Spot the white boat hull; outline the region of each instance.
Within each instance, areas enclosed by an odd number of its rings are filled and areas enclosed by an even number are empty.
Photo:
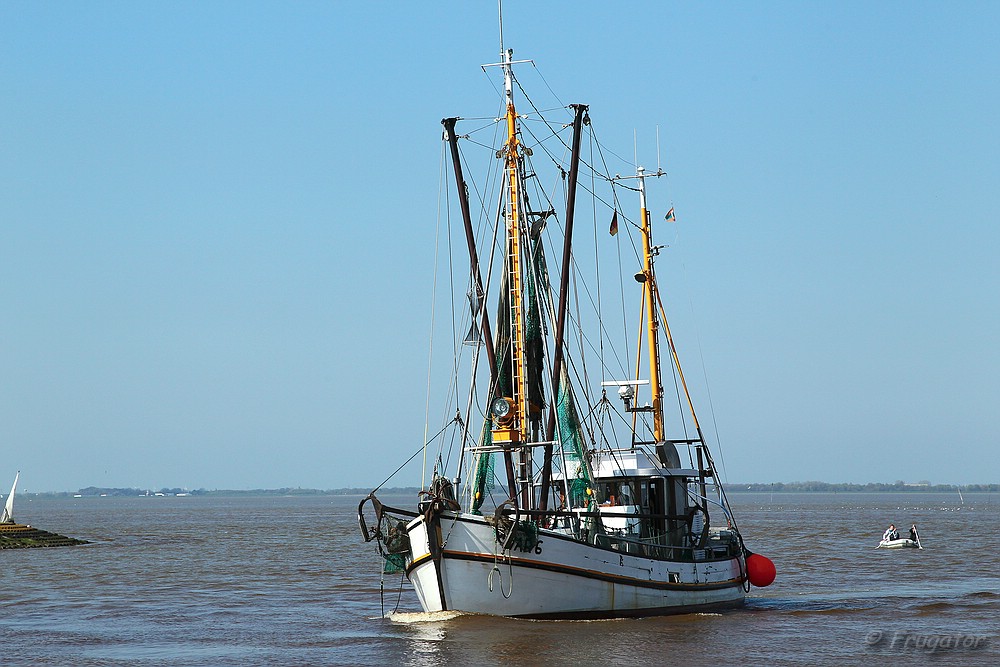
[[[698,561],[663,561],[582,543],[554,531],[540,530],[538,544],[527,553],[514,550],[501,553],[493,529],[481,516],[445,511],[434,524],[439,547],[432,551],[426,519],[420,516],[407,526],[411,551],[407,574],[416,590],[423,609],[428,612],[451,610],[517,617],[542,618],[601,618],[681,613],[740,606],[744,600],[744,571],[742,560],[738,557]]]
[[[877,548],[897,549],[900,548],[922,548],[917,541],[904,538],[903,539],[891,540],[882,540],[879,544]]]

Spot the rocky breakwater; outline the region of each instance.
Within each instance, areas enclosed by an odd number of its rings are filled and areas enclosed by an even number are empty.
[[[0,524],[0,549],[70,546],[86,544],[87,541],[68,537],[35,528],[29,525],[10,523]]]

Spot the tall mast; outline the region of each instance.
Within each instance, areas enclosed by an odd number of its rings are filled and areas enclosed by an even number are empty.
[[[647,313],[647,329],[652,397],[651,411],[653,414],[655,443],[664,441],[664,426],[662,400],[663,391],[661,377],[658,343],[659,339],[658,335],[659,325],[656,306],[658,301],[653,268],[653,249],[651,241],[650,215],[646,207],[646,196],[644,184],[644,168],[640,166],[637,170],[637,179],[640,202],[641,229],[643,245],[644,266],[642,274],[642,280],[644,288],[645,309]]]
[[[506,244],[505,271],[507,311],[499,314],[509,325],[509,347],[510,396],[498,396],[490,407],[493,419],[492,442],[503,448],[510,498],[521,507],[531,507],[531,453],[529,448],[522,446],[530,441],[529,405],[525,315],[524,311],[521,213],[519,204],[522,169],[515,109],[513,99],[512,50],[504,50],[501,30],[501,62],[496,64],[503,68],[506,111],[507,138],[503,150],[507,190],[503,195],[506,200],[504,207]],[[516,470],[512,455],[514,449],[520,450]],[[500,350],[501,357],[506,355]]]
[[[467,243],[470,259],[470,266],[476,300],[482,300],[484,293],[483,284],[479,264],[468,196],[468,191],[463,174],[455,129],[458,118],[453,117],[441,120],[444,127],[445,136],[450,148]],[[498,374],[488,312],[487,308],[482,308],[481,323],[484,344],[491,372],[490,386],[494,386]],[[477,314],[473,312],[472,317],[474,322]]]
[[[525,347],[525,326],[522,279],[521,230],[519,202],[520,168],[519,144],[516,121],[517,117],[513,100],[513,78],[511,64],[512,49],[502,53],[506,104],[507,139],[505,154],[505,166],[507,174],[508,196],[506,215],[507,235],[507,273],[509,296],[511,343],[512,398],[515,412],[513,442],[522,443],[528,441],[528,413],[527,378]]]
[[[539,498],[539,509],[546,510],[550,485],[553,448],[556,433],[557,410],[564,353],[563,349],[566,313],[568,305],[569,282],[572,253],[572,238],[575,214],[575,202],[579,168],[582,125],[590,120],[585,120],[588,107],[582,104],[573,104],[574,114],[572,146],[568,181],[565,231],[559,291],[559,301],[556,313],[556,328],[554,336],[554,350],[552,368],[552,394],[549,415],[545,435],[544,457]]]

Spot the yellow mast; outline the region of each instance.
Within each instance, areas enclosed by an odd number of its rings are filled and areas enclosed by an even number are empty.
[[[507,215],[508,261],[508,285],[510,300],[511,348],[513,401],[516,413],[516,440],[524,443],[527,439],[528,415],[528,404],[526,387],[525,330],[524,324],[520,249],[521,245],[518,200],[518,145],[516,121],[517,116],[513,102],[510,63],[511,50],[505,52],[505,83],[507,95],[506,119],[507,123],[506,166],[508,181],[509,197]]]
[[[640,215],[643,246],[644,266],[642,274],[643,279],[645,308],[647,315],[647,334],[649,350],[650,380],[652,394],[651,409],[654,420],[654,439],[658,443],[664,440],[664,430],[662,402],[663,390],[662,386],[658,345],[658,333],[659,325],[656,306],[658,299],[652,265],[653,249],[651,243],[650,217],[646,205],[646,197],[644,185],[644,167],[637,167],[637,178],[641,210]]]
[[[505,152],[505,165],[508,187],[505,219],[507,244],[506,272],[509,305],[511,396],[497,398],[491,407],[493,417],[492,440],[505,448],[505,456],[513,500],[521,507],[528,508],[532,506],[531,482],[531,450],[521,446],[530,441],[529,404],[527,385],[528,378],[527,369],[522,270],[522,238],[519,207],[520,163],[517,116],[513,101],[512,50],[501,50],[505,84],[507,137]],[[512,452],[515,448],[519,450],[515,468]]]
[[[512,50],[503,50],[501,65],[503,69],[505,82],[507,139],[504,152],[507,183],[505,224],[507,242],[506,273],[509,304],[511,395],[501,400],[509,404],[494,410],[493,440],[510,448],[529,441],[529,412],[527,382],[525,328],[522,269],[522,238],[519,207],[520,161],[516,111],[513,101]],[[520,465],[521,470],[515,475],[523,485],[527,485],[529,465],[522,454]]]

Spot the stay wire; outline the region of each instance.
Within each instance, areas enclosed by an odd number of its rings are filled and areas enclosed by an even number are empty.
[[[442,145],[439,169],[439,189],[437,219],[435,234],[436,241],[432,269],[432,280],[430,326],[428,349],[426,399],[425,400],[425,412],[424,435],[426,447],[429,418],[431,391],[431,383],[433,363],[434,337],[437,296],[438,267],[442,218],[442,194],[447,200],[447,189],[444,185],[445,181],[445,151],[446,143],[442,140]],[[424,474],[426,470],[426,451],[424,451],[424,459],[421,471],[421,487],[425,486]]]
[[[436,439],[456,421],[455,418],[448,423],[436,434],[432,438],[421,445],[417,450],[380,484],[370,492],[374,493],[380,489],[416,457],[427,449],[425,448]]]

